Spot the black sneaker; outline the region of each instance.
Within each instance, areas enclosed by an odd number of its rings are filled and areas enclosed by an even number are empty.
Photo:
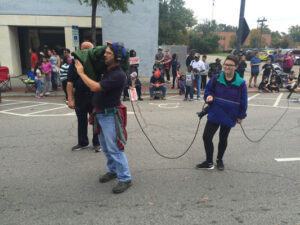
[[[71,150],[74,151],[78,151],[84,149],[88,147],[88,145],[83,146],[78,144],[75,146],[73,146]]]
[[[143,101],[143,98],[138,98],[138,101]]]
[[[101,152],[102,150],[100,146],[101,145],[96,145],[98,146],[93,146],[93,149],[95,153]]]
[[[123,182],[119,181],[117,185],[112,189],[112,192],[116,194],[121,193],[125,191],[132,185],[131,181],[125,182]]]
[[[217,165],[217,169],[220,170],[224,170],[224,165],[222,160],[221,159],[217,159],[216,161]]]
[[[101,183],[105,183],[118,177],[117,176],[116,174],[109,173],[107,172],[106,174],[99,178],[99,182]]]
[[[196,168],[199,169],[214,169],[214,164],[213,163],[209,163],[206,161],[205,161],[200,164],[196,165]]]

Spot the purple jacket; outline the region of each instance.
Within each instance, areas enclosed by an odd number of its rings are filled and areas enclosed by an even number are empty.
[[[246,112],[247,108],[247,103],[248,99],[247,94],[247,88],[244,80],[235,71],[235,81],[228,85],[225,80],[225,76],[222,71],[218,76],[213,76],[208,83],[205,89],[204,100],[210,95],[214,97],[214,101],[210,107],[207,118],[210,122],[224,126],[230,127],[234,127],[236,123],[236,119],[243,119],[247,116]]]

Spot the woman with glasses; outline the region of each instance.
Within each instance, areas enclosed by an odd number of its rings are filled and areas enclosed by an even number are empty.
[[[239,125],[246,116],[247,104],[247,88],[245,82],[235,70],[238,68],[238,59],[234,56],[228,56],[225,60],[223,67],[223,71],[210,79],[205,89],[204,98],[205,102],[209,105],[208,111],[207,122],[204,130],[203,137],[204,145],[206,153],[206,160],[202,163],[197,165],[196,168],[201,169],[214,169],[213,158],[214,146],[212,141],[216,132],[220,126],[219,136],[218,153],[216,162],[218,170],[224,170],[223,158],[227,145],[227,141],[231,128],[235,126],[237,122]]]

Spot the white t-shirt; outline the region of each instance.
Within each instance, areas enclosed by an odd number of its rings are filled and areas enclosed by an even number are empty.
[[[43,81],[43,78],[41,77],[35,76],[35,79],[42,81]],[[40,70],[38,68],[36,71],[36,74],[42,75]]]
[[[197,69],[199,71],[204,70],[204,71],[206,70],[205,65],[202,61],[199,60],[198,62],[194,60],[193,60],[190,65],[192,69]],[[199,72],[194,72],[195,75],[199,75],[201,73]]]

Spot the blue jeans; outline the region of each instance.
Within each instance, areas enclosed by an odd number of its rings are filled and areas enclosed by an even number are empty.
[[[37,79],[35,79],[35,83],[37,84],[36,93],[41,93],[42,89],[43,83],[41,80]]]
[[[188,95],[190,95],[190,99],[193,99],[194,91],[194,87],[192,83],[192,86],[186,86],[185,98],[187,99],[188,97]]]
[[[150,93],[150,97],[153,97],[153,92],[156,90],[161,90],[164,98],[166,94],[166,89],[167,89],[165,85],[163,86],[157,87],[150,85],[149,89]]]
[[[131,177],[126,156],[125,155],[124,151],[120,151],[117,144],[116,134],[115,121],[113,114],[104,115],[106,114],[97,114],[96,117],[101,127],[101,132],[98,137],[99,137],[100,144],[105,155],[107,160],[107,164],[108,172],[113,174],[117,174],[118,179],[122,182],[126,182],[131,180]]]
[[[201,80],[201,75],[196,75],[195,78],[197,90],[197,98],[200,98],[201,86],[201,82],[202,78]]]

